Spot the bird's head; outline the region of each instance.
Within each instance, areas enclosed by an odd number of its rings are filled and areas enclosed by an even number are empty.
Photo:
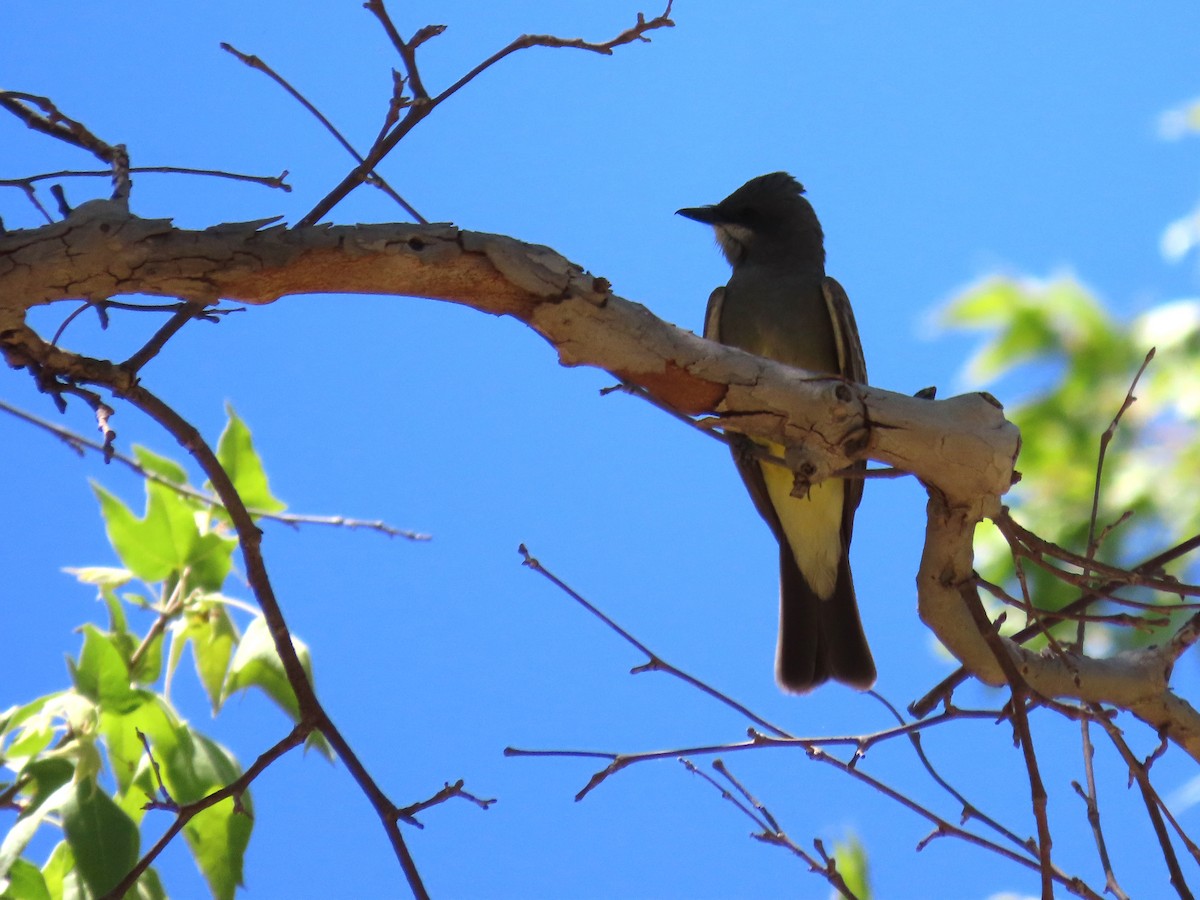
[[[813,208],[803,196],[804,188],[794,177],[782,171],[753,178],[716,205],[679,209],[677,214],[713,227],[723,253],[733,266],[747,260],[768,261],[774,259],[809,262],[823,268],[825,258],[822,229]]]

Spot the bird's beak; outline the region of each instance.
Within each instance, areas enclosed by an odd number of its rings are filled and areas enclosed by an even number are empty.
[[[711,205],[697,208],[685,208],[677,210],[676,214],[698,222],[714,226],[720,222],[720,217],[716,206]]]

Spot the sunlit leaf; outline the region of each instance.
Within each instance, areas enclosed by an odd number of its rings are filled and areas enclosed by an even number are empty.
[[[871,900],[873,894],[870,887],[867,854],[864,846],[857,836],[851,835],[847,841],[837,843],[833,851],[838,871],[853,894],[861,900]],[[835,890],[834,896],[841,896]]]
[[[254,447],[250,431],[231,406],[227,406],[228,423],[219,440],[217,451],[218,459],[230,477],[243,502],[248,508],[273,513],[286,509],[286,505],[271,493],[266,473],[259,455]]]
[[[225,679],[233,653],[233,647],[237,637],[237,632],[224,603],[220,602],[218,596],[201,597],[195,605],[195,610],[188,615],[181,637],[191,642],[192,651],[198,676],[209,698],[214,713],[218,712],[223,701]]]
[[[138,860],[139,838],[137,826],[93,780],[89,778],[74,783],[62,810],[64,833],[74,855],[77,869],[90,890],[96,894],[103,894],[115,887]]]
[[[271,635],[264,618],[260,616],[251,621],[240,641],[230,667],[225,689],[225,697],[254,686],[260,688],[283,709],[294,722],[299,721],[299,707],[293,690],[288,680]],[[309,651],[301,641],[293,637],[293,647],[311,683],[312,678]]]
[[[0,892],[0,896],[6,900],[51,900],[51,896],[44,877],[35,864],[23,859],[17,859],[7,870],[8,885]],[[3,861],[0,859],[0,872],[4,871]],[[4,884],[0,879],[0,887]]]
[[[164,485],[148,481],[146,485],[147,503],[145,515],[140,519],[121,501],[98,484],[93,483],[93,489],[99,499],[109,539],[124,564],[139,577],[148,582],[164,581],[170,576],[187,570],[190,574],[190,583],[211,590],[219,589],[231,567],[235,542],[212,532],[202,533],[196,521],[195,504]]]
[[[184,828],[185,838],[214,896],[220,900],[232,900],[238,886],[242,884],[244,855],[253,826],[251,801],[248,792],[240,798],[241,812],[233,798],[223,800],[194,817]],[[235,781],[242,772],[229,752],[206,737],[190,731],[191,740],[180,745],[181,752],[185,747],[192,754],[188,762],[194,789],[204,796]],[[179,771],[181,767],[177,764],[172,771]]]
[[[140,465],[149,472],[174,483],[183,485],[187,483],[187,474],[183,467],[173,460],[159,455],[142,446],[134,445],[133,454]]]
[[[72,675],[76,689],[84,696],[96,702],[102,707],[119,711],[137,704],[131,685],[129,670],[121,653],[110,636],[90,624],[83,626],[84,644],[78,662],[72,665]]]

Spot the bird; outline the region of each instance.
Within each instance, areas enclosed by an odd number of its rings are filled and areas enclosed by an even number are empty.
[[[785,171],[752,178],[718,204],[677,210],[678,215],[713,227],[720,248],[733,269],[727,284],[712,291],[705,314],[704,337],[810,372],[829,373],[865,385],[867,377],[860,339],[848,297],[839,283],[825,274],[824,232],[801,184]],[[807,497],[792,496],[794,474],[779,464],[760,459],[746,439],[731,435],[734,460],[756,508],[778,541],[780,552],[780,613],[775,675],[780,688],[789,693],[805,694],[832,678],[859,690],[869,690],[876,680],[876,668],[860,619],[849,560],[854,517],[862,495],[862,478],[827,479],[811,486]],[[775,457],[784,456],[784,447],[762,442]]]

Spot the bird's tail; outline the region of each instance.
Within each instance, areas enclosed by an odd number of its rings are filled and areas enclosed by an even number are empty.
[[[876,669],[860,620],[847,556],[843,555],[834,592],[828,600],[820,599],[803,576],[790,549],[785,543],[781,547],[781,596],[779,638],[776,662],[776,676],[781,687],[790,692],[806,693],[831,678],[862,690],[870,689],[876,679]]]

